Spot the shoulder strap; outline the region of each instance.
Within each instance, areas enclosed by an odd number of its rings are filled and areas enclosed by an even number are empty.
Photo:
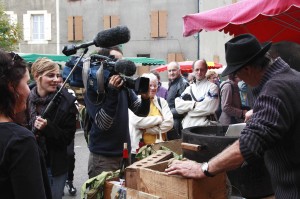
[[[192,91],[192,86],[190,86],[190,93],[192,97],[196,102],[197,100]]]
[[[157,97],[158,103],[160,107],[161,108],[162,108],[161,101],[160,97]]]

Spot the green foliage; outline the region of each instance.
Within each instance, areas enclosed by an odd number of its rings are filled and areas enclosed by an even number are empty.
[[[4,6],[2,2],[0,2],[0,48],[7,51],[13,51],[17,50],[18,46],[18,43],[23,39],[22,36],[22,31],[21,26],[17,23],[11,23],[9,18],[7,14],[4,11]]]
[[[141,147],[136,155],[136,159],[139,160],[141,160],[155,153],[156,153],[156,151],[153,147],[153,145],[143,145],[145,146]],[[173,151],[168,148],[164,146],[160,146],[159,150],[169,151],[172,152],[174,159],[181,160],[183,159],[182,155],[179,155]]]

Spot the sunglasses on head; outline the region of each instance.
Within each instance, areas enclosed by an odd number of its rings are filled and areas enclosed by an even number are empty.
[[[24,59],[17,54],[18,53],[11,52],[8,54],[12,57],[12,61],[22,60]]]

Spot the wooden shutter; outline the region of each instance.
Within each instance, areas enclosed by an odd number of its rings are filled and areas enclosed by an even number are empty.
[[[173,61],[180,62],[184,61],[184,57],[182,53],[168,53],[168,59],[167,57],[168,63]]]
[[[45,40],[51,40],[51,14],[47,13],[45,14],[44,15],[45,20],[44,22],[45,30],[44,28],[45,33],[44,31],[45,35]]]
[[[176,54],[174,53],[168,53],[168,58],[167,56],[168,63],[173,62],[171,61],[176,61]]]
[[[74,30],[74,25],[73,16],[69,16],[68,19],[68,41],[74,41],[74,33],[75,35]]]
[[[112,28],[117,26],[121,23],[120,22],[119,16],[113,15],[111,16],[110,17],[111,23],[111,27],[109,28]]]
[[[167,11],[159,11],[159,17],[158,21],[159,19],[158,25],[159,33],[159,37],[167,37]]]
[[[158,20],[159,15],[158,11],[151,11],[151,37],[155,38],[159,37],[158,26],[159,18]]]
[[[184,61],[184,58],[182,53],[176,53],[176,62],[180,62]]]
[[[83,21],[82,16],[69,16],[68,19],[68,41],[79,41],[83,40]]]
[[[31,38],[30,34],[31,34],[30,28],[31,24],[31,15],[29,14],[23,14],[23,33],[24,39],[25,41],[29,41]]]
[[[111,26],[110,16],[108,15],[106,16],[104,16],[103,19],[104,30],[109,29]]]
[[[150,66],[137,66],[137,75],[140,76],[145,73],[149,73],[150,71]]]
[[[74,39],[75,41],[79,41],[83,40],[83,23],[82,16],[75,16],[74,19],[75,25],[74,29],[75,35]]]

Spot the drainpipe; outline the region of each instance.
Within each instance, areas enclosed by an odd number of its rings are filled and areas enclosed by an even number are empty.
[[[56,38],[57,42],[57,55],[61,54],[60,53],[60,25],[59,20],[60,22],[59,16],[60,18],[59,13],[59,0],[56,0],[56,24],[57,36],[57,40]]]
[[[200,58],[200,34],[198,31],[197,36],[197,60],[201,59]],[[198,0],[198,14],[200,11],[200,0]]]

